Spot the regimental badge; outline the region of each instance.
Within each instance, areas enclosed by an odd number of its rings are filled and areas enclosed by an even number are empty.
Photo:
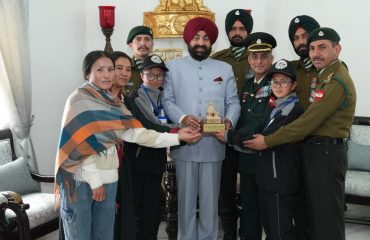
[[[295,18],[294,22],[297,23],[301,22],[300,21],[298,17],[296,18]]]
[[[285,69],[288,65],[286,61],[284,60],[280,60],[275,64],[275,68],[278,69]]]
[[[317,90],[316,92],[314,101],[319,102],[322,100],[325,94],[325,90],[320,89],[322,90]]]
[[[262,40],[261,42],[261,39],[259,39],[255,42],[258,44],[261,44]]]
[[[323,31],[319,31],[318,34],[318,36],[323,37],[324,36],[324,32]]]
[[[235,15],[239,16],[240,14],[239,10],[238,9],[235,13]]]
[[[242,101],[244,104],[247,100],[250,94],[251,93],[245,92],[243,92],[242,97]]]
[[[160,57],[156,55],[154,55],[151,57],[151,61],[158,64],[162,63],[162,61]]]
[[[315,89],[317,85],[317,81],[318,81],[317,77],[313,77],[311,81],[311,89]]]

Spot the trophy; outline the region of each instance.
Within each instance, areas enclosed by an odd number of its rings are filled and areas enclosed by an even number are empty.
[[[205,119],[203,121],[202,128],[202,132],[205,133],[212,133],[225,130],[225,124],[224,124],[222,119],[219,115],[219,112],[216,111],[215,107],[212,102],[209,102],[208,105]]]

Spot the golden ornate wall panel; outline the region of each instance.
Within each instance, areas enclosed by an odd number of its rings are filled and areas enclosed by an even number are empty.
[[[203,17],[208,18],[213,21],[215,21],[215,14],[209,10],[206,6],[203,5],[203,0],[160,0],[160,4],[155,9],[153,12],[144,12],[144,24],[152,29],[154,38],[166,38],[181,37],[183,33],[184,27],[189,20],[195,17]]]

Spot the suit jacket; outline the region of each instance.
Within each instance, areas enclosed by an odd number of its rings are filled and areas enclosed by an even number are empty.
[[[169,70],[166,76],[162,101],[164,110],[166,114],[172,122],[178,123],[183,115],[194,115],[204,119],[208,105],[211,101],[221,116],[230,120],[235,127],[240,114],[240,106],[232,67],[227,63],[209,58],[202,61],[198,61],[188,56],[184,58],[172,60],[166,65]],[[175,159],[186,161],[199,162],[213,162],[222,161],[225,156],[225,148],[223,144],[214,137],[209,135],[204,135],[199,142],[174,148],[171,152],[171,156]]]

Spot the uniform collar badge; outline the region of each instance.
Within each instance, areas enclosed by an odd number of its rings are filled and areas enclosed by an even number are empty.
[[[334,75],[334,71],[333,73],[329,74],[327,78],[328,79],[326,79],[322,82],[326,84],[329,83],[331,81]]]

